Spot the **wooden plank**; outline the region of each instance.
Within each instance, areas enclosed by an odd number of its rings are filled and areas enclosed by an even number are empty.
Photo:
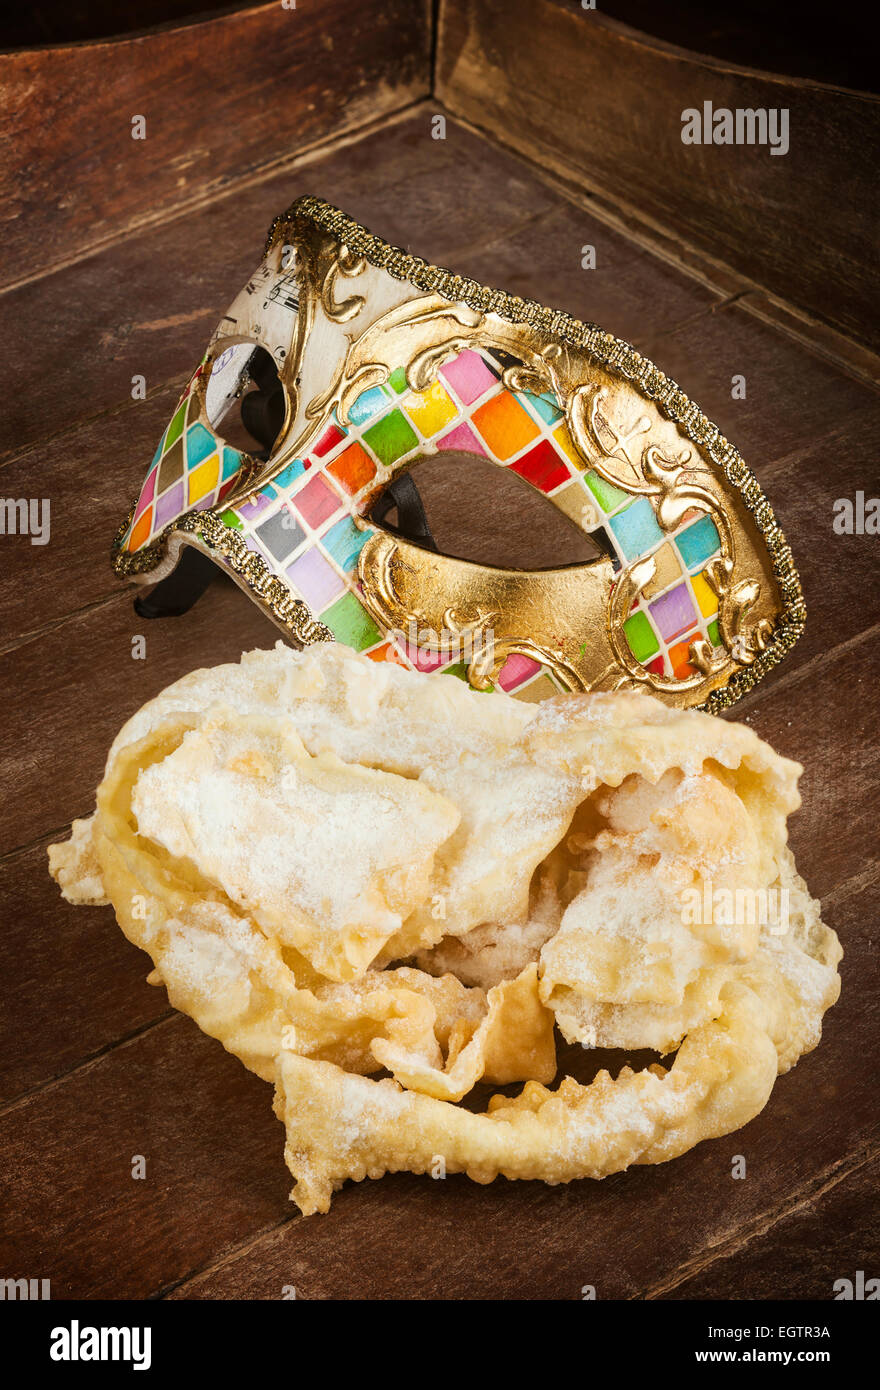
[[[284,1132],[270,1111],[272,1090],[180,1015],[153,1028],[53,1086],[23,1100],[0,1116],[0,1146],[5,1148],[2,1234],[3,1266],[24,1277],[50,1278],[52,1298],[76,1297],[143,1298],[177,1280],[243,1237],[274,1226],[288,1215],[289,1176],[279,1158]],[[145,1177],[133,1177],[137,1155],[145,1159]]]
[[[660,332],[680,326],[719,307],[723,296],[651,255],[590,212],[565,199],[545,213],[524,218],[523,224],[510,235],[490,237],[485,246],[452,253],[451,265],[485,283],[496,284],[513,293],[568,311],[584,321],[592,321],[630,342],[643,352]],[[523,212],[527,213],[535,192],[526,184]],[[588,252],[594,252],[595,269],[584,269],[583,261]]]
[[[807,347],[809,351],[843,369],[875,389],[880,378],[880,355],[832,326],[798,310],[773,295],[755,290],[749,290],[737,300],[740,307],[768,325]]]
[[[602,193],[584,189],[580,183],[553,173],[543,164],[539,172],[543,180],[574,204],[647,251],[651,258],[668,266],[675,272],[682,272],[725,300],[724,308],[733,303],[783,335],[793,339],[809,351],[874,387],[880,378],[880,354],[827,322],[756,285],[713,254],[681,240],[673,230],[667,231],[638,217],[631,208],[624,210]]]
[[[197,667],[238,659],[243,649],[272,645],[281,632],[231,581],[220,577],[188,615],[149,623],[133,613],[130,591],[123,591],[107,604],[81,614],[4,658],[0,675],[7,745],[6,794],[0,817],[0,854],[31,842],[78,815],[89,814],[109,746],[125,719],[168,683]],[[145,658],[133,659],[133,636],[145,636]]]
[[[874,798],[880,775],[880,750],[876,738],[876,683],[880,666],[880,641],[870,633],[844,651],[832,652],[823,662],[808,662],[787,678],[784,667],[773,685],[769,681],[730,715],[748,723],[779,752],[804,764],[800,788],[803,804],[790,823],[790,842],[800,869],[814,896],[823,898],[840,884],[861,874],[878,860]]]
[[[149,958],[126,941],[108,908],[70,906],[64,901],[47,871],[46,847],[53,835],[0,861],[0,893],[4,902],[4,938],[8,962],[4,987],[4,1007],[0,1020],[0,1104],[5,1105],[30,1089],[57,1077],[171,1012],[164,989],[148,986],[145,978],[152,966]]]
[[[760,474],[795,557],[807,605],[807,627],[795,650],[779,670],[778,679],[788,681],[798,667],[817,660],[837,646],[844,648],[836,659],[843,680],[847,662],[845,646],[865,630],[880,625],[880,590],[876,578],[876,536],[861,534],[837,534],[833,528],[836,517],[835,504],[844,497],[854,504],[858,489],[868,496],[876,494],[865,449],[865,440],[875,437],[880,425],[880,402],[852,417],[836,433],[763,468]],[[755,702],[762,703],[756,690]]]
[[[655,41],[597,12],[557,0],[442,0],[438,44],[437,93],[453,112],[580,187],[601,192],[635,216],[725,262],[754,282],[869,343],[877,343],[878,308],[873,245],[878,212],[876,183],[870,172],[878,158],[877,97],[742,68]],[[789,112],[790,145],[785,155],[771,155],[768,145],[683,144],[682,113],[706,102],[717,110],[784,109]]]
[[[0,485],[4,497],[48,500],[50,529],[48,545],[34,545],[29,534],[4,535],[0,540],[4,562],[0,574],[1,645],[5,647],[83,607],[108,597],[121,596],[124,586],[114,575],[110,560],[111,543],[141,485],[151,459],[183,385],[183,379],[130,408],[107,415],[46,444],[35,446],[0,470]]]
[[[858,1269],[866,1280],[875,1277],[880,1259],[880,1209],[876,1200],[880,1176],[880,1165],[875,1158],[835,1184],[827,1193],[808,1201],[783,1220],[727,1257],[713,1261],[703,1270],[660,1296],[667,1300],[747,1299],[826,1300],[838,1297],[843,1291],[837,1281],[848,1279],[855,1290]]]
[[[332,136],[355,130],[428,94],[430,67],[430,3],[426,0],[326,0],[292,9],[275,3],[222,15],[212,20],[112,41],[0,54],[0,99],[5,110],[3,174],[0,178],[3,245],[2,285],[38,275],[138,226],[204,199]],[[145,118],[145,138],[133,138],[134,118]],[[46,111],[52,112],[51,138],[47,137]]]
[[[848,9],[836,25],[824,25],[817,39],[816,24],[824,12],[820,0],[808,0],[799,7],[799,23],[794,23],[786,7],[769,7],[761,0],[741,0],[733,7],[713,5],[695,7],[690,0],[668,0],[660,7],[652,0],[602,0],[602,12],[663,41],[716,57],[722,61],[850,87],[876,90],[877,74],[872,58],[875,32],[870,12]]]
[[[771,487],[772,465],[790,455],[795,456],[848,429],[850,421],[880,400],[875,388],[815,354],[804,345],[786,337],[735,303],[650,337],[645,352],[690,395],[733,442],[761,481]],[[733,378],[744,378],[745,399],[739,397],[743,383]]]
[[[112,0],[90,0],[88,5],[71,7],[66,0],[33,0],[30,4],[4,16],[4,44],[8,48],[48,44],[62,44],[114,37],[155,26],[185,22],[193,17],[193,0],[130,0],[123,10]],[[221,0],[199,0],[198,18],[209,18],[211,13],[230,7]]]

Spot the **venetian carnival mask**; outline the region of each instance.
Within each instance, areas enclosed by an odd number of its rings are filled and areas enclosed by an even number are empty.
[[[306,196],[273,222],[263,262],[223,317],[159,444],[137,501],[115,540],[116,572],[154,588],[138,605],[147,617],[183,611],[200,594],[215,564],[223,566],[298,646],[332,638],[382,660],[461,676],[479,689],[499,688],[531,700],[563,692],[641,688],[678,706],[703,705],[714,712],[741,696],[788,652],[802,631],[805,612],[798,575],[769,503],[734,447],[669,378],[621,340],[591,324],[439,269],[386,243],[319,199]],[[437,553],[409,470],[425,456],[480,455],[536,491],[595,542],[598,559],[532,571],[496,567]],[[256,445],[245,452],[224,429],[236,405]],[[393,505],[398,524],[385,523]]]

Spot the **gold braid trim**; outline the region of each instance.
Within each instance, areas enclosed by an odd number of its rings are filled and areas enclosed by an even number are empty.
[[[315,620],[306,604],[293,596],[281,579],[271,571],[263,559],[248,549],[240,533],[222,521],[219,515],[212,510],[192,511],[172,523],[143,551],[130,554],[120,549],[134,512],[135,502],[115,538],[112,553],[112,563],[118,575],[126,577],[155,568],[171,535],[177,533],[193,537],[212,556],[224,559],[236,575],[253,593],[259,602],[299,645],[306,646],[317,642],[335,640],[332,632],[325,624]]]

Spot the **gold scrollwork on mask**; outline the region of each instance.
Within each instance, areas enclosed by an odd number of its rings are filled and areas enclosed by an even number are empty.
[[[572,434],[580,450],[590,457],[592,467],[610,483],[632,494],[655,498],[654,510],[659,526],[668,533],[675,530],[689,511],[702,511],[712,518],[720,539],[720,554],[704,570],[706,582],[718,599],[718,628],[723,648],[717,651],[702,635],[689,644],[689,661],[695,670],[692,676],[669,676],[652,671],[633,656],[622,623],[657,572],[654,556],[636,558],[620,574],[609,601],[609,630],[616,657],[633,682],[645,684],[658,693],[695,688],[728,670],[731,661],[743,666],[750,665],[766,645],[771,625],[764,619],[747,631],[746,618],[761,594],[760,580],[747,578],[732,582],[737,557],[734,531],[721,497],[712,490],[709,469],[687,448],[675,457],[668,457],[658,445],[650,441],[651,419],[643,414],[628,426],[619,426],[607,404],[608,390],[589,382],[577,388],[569,400],[567,416]],[[637,456],[632,456],[636,440]]]
[[[630,496],[649,499],[661,531],[673,534],[690,511],[707,512],[717,526],[721,551],[703,570],[705,582],[718,598],[718,647],[698,636],[689,647],[691,675],[660,675],[635,659],[623,629],[627,616],[657,573],[654,554],[638,557],[615,574],[611,558],[549,571],[518,572],[477,565],[429,552],[373,527],[358,562],[363,601],[377,622],[390,631],[420,624],[475,638],[492,628],[492,642],[476,643],[466,667],[472,685],[487,689],[512,651],[542,663],[566,689],[577,690],[643,687],[678,703],[693,704],[727,682],[736,669],[750,666],[772,640],[775,601],[768,592],[771,575],[766,563],[750,574],[761,553],[753,538],[744,544],[744,519],[718,469],[710,466],[696,434],[593,351],[576,345],[526,316],[509,316],[450,296],[448,287],[411,296],[369,317],[370,287],[349,296],[339,295],[340,279],[356,279],[372,260],[351,236],[333,238],[326,230],[300,222],[297,228],[297,254],[302,300],[301,321],[313,325],[319,312],[340,326],[358,319],[359,332],[349,330],[332,373],[311,395],[271,464],[277,471],[290,457],[302,457],[333,416],[345,428],[357,398],[402,368],[410,391],[424,392],[436,381],[440,368],[465,349],[482,347],[503,354],[502,382],[510,391],[554,394],[583,467]],[[585,488],[583,511],[574,522],[589,534],[598,523]],[[401,464],[379,471],[377,489],[392,479]],[[317,384],[322,373],[311,370],[310,380]]]
[[[337,323],[345,323],[358,315],[366,304],[363,295],[354,294],[339,301],[335,297],[338,277],[356,278],[366,270],[367,262],[363,257],[355,255],[345,243],[335,246],[331,245],[323,258],[320,292],[321,305],[328,318]]]

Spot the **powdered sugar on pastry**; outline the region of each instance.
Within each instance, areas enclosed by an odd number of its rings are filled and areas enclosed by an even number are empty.
[[[109,901],[105,893],[101,872],[100,862],[95,849],[94,815],[88,818],[74,820],[71,827],[71,836],[69,840],[49,847],[49,865],[51,873],[69,902],[87,905],[107,905]]]
[[[286,1154],[302,1211],[324,1211],[341,1182],[401,1169],[422,1172],[437,1160],[484,1183],[497,1174],[559,1182],[664,1160],[745,1123],[765,1105],[776,1078],[819,1041],[822,1016],[838,995],[840,946],[796,872],[787,843],[787,816],[798,807],[798,765],[778,756],[746,726],[662,705],[640,692],[560,697],[538,706],[472,691],[451,676],[422,676],[327,643],[298,654],[280,646],[179,680],[136,713],[113,742],[93,819],[74,823],[71,841],[50,849],[50,868],[70,902],[111,902],[125,935],[148,952],[172,1002],[262,1077],[276,1082],[276,1110],[287,1126]],[[584,1046],[678,1050],[672,1065],[599,1074],[589,1086],[556,1079],[555,1028]],[[494,1095],[482,1115],[456,1104],[478,1084],[521,1083],[519,1096]]]
[[[142,771],[133,789],[132,806],[139,829],[177,859],[190,859],[202,876],[219,886],[269,934],[300,951],[317,971],[334,980],[360,975],[428,892],[435,853],[454,831],[460,818],[455,806],[419,782],[343,762],[330,751],[310,756],[289,720],[217,711],[184,735],[175,751]]]

